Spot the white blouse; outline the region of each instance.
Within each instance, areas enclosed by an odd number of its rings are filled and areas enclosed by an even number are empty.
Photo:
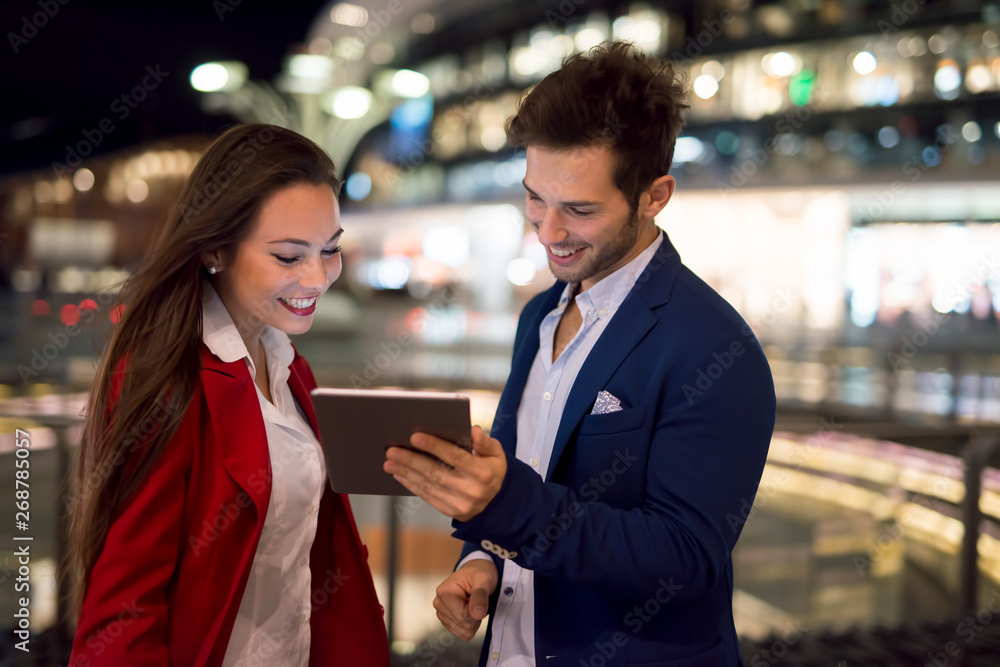
[[[257,391],[266,432],[272,473],[271,493],[262,533],[223,663],[224,667],[308,667],[310,646],[311,580],[309,556],[316,532],[319,507],[327,477],[324,458],[320,445],[291,392],[288,383],[294,352],[288,337],[284,332],[265,325],[261,335],[269,376],[273,404]],[[206,280],[203,301],[203,340],[210,350],[225,363],[245,359],[252,377],[256,377],[256,370],[236,326],[214,288]]]

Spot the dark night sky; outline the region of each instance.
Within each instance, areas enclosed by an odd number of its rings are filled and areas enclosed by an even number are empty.
[[[0,2],[0,27],[4,36],[0,64],[3,100],[0,104],[0,174],[47,167],[54,161],[64,161],[68,145],[75,145],[87,136],[102,136],[96,154],[153,139],[187,133],[213,133],[234,120],[230,117],[204,114],[198,106],[198,93],[189,85],[189,73],[197,64],[212,60],[241,60],[247,64],[252,79],[273,80],[290,48],[305,39],[310,23],[326,3],[316,0],[277,3],[260,0],[206,0],[199,2],[104,2],[37,0],[30,2]],[[144,82],[154,87],[144,102],[133,109],[114,101]],[[59,10],[34,34],[23,22],[43,13],[43,6]],[[147,75],[147,67],[167,74],[159,83]],[[98,132],[101,121],[114,125],[110,133]],[[218,7],[230,8],[219,19]],[[11,34],[17,36],[15,54]]]

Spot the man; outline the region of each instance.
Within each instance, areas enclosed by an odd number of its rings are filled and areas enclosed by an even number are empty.
[[[626,44],[612,43],[569,59],[527,94],[506,127],[511,144],[526,147],[526,215],[546,249],[556,285],[528,302],[519,320],[511,372],[499,404],[491,438],[473,428],[474,455],[423,433],[414,435],[411,443],[448,464],[398,448],[390,449],[384,469],[453,520],[454,535],[466,542],[458,568],[438,588],[434,605],[445,628],[467,641],[491,614],[480,665],[741,665],[732,616],[732,551],[758,487],[774,423],[775,398],[768,364],[751,330],[730,305],[686,268],[655,220],[674,192],[675,180],[667,174],[682,121],[684,91],[670,66],[648,59]]]

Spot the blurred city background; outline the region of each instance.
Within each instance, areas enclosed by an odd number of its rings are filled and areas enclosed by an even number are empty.
[[[117,318],[105,295],[135,267],[202,151],[220,130],[237,122],[270,122],[300,131],[328,149],[346,180],[342,199],[345,271],[318,306],[312,331],[293,340],[324,386],[460,390],[472,397],[473,422],[488,427],[507,375],[517,314],[528,298],[552,284],[544,252],[523,217],[524,152],[507,146],[502,126],[524,90],[558,67],[563,57],[616,37],[676,63],[691,83],[690,110],[675,156],[676,195],[658,218],[687,265],[723,295],[750,324],[767,352],[779,402],[777,425],[758,499],[733,520],[747,522],[736,550],[734,607],[747,665],[1000,665],[1000,233],[1000,3],[965,0],[791,0],[624,1],[392,0],[333,2],[73,3],[43,0],[0,4],[0,26],[5,34],[0,136],[0,489],[14,489],[15,428],[31,433],[32,654],[14,651],[14,503],[0,502],[0,664],[64,665],[68,652],[54,572],[65,543],[60,528],[64,479],[78,439],[80,414],[100,352]],[[460,548],[446,519],[416,500],[354,496],[352,500],[386,614],[391,646],[399,665],[473,665],[482,636],[467,646],[441,629],[431,605],[436,585],[451,571]]]

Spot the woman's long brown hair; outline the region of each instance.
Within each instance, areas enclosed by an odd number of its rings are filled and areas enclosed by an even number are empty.
[[[148,475],[176,431],[200,382],[202,327],[202,282],[207,274],[202,262],[202,254],[216,250],[230,251],[251,232],[262,203],[277,190],[299,183],[328,184],[338,194],[341,185],[331,158],[313,142],[290,130],[263,124],[246,124],[229,129],[213,142],[193,170],[175,209],[167,216],[148,255],[123,285],[118,300],[122,314],[102,356],[94,385],[88,399],[78,458],[72,476],[73,488],[70,505],[69,551],[62,575],[70,577],[70,620],[76,620],[89,582],[89,573],[100,554],[110,527]]]

